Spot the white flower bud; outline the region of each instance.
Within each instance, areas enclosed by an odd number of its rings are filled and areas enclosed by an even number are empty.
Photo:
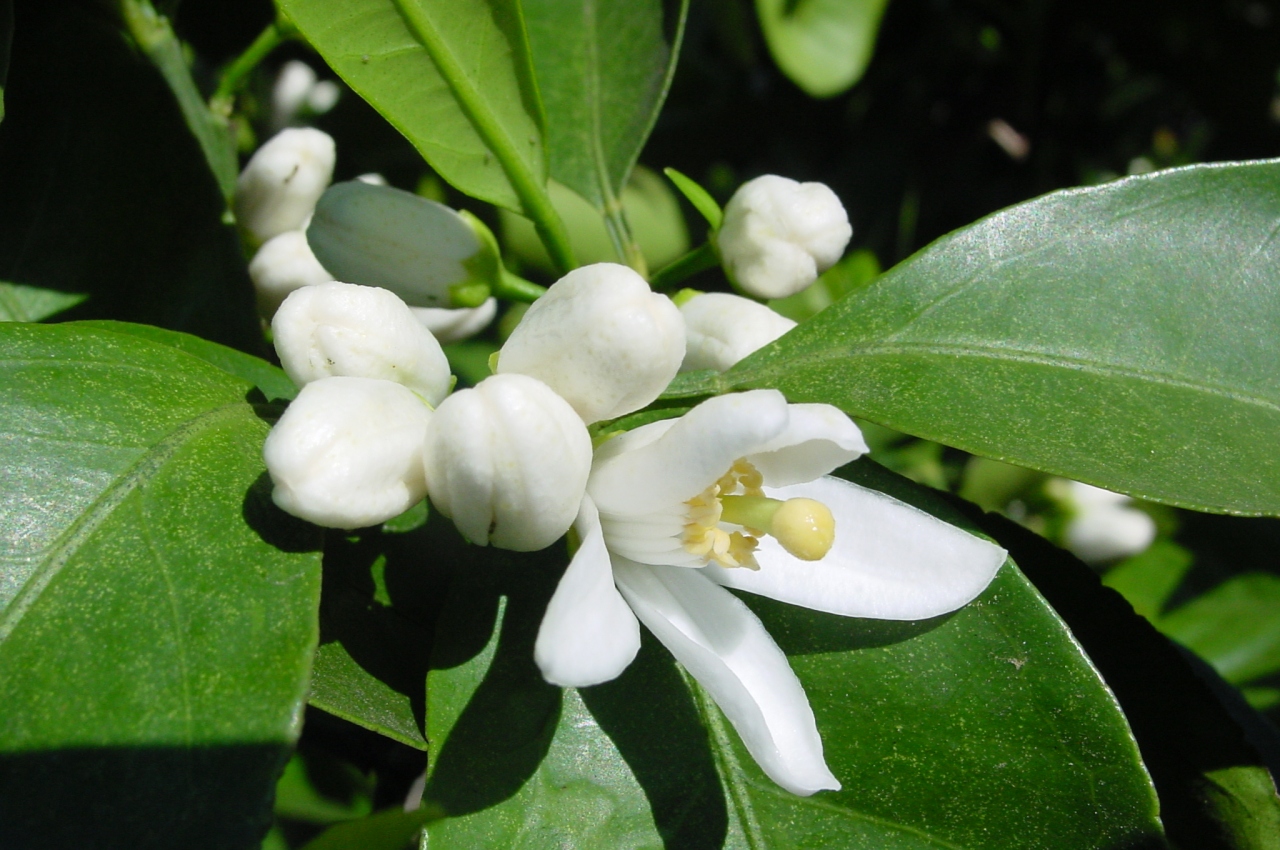
[[[265,318],[270,319],[287,296],[295,290],[303,287],[333,281],[332,277],[317,260],[307,244],[305,234],[299,230],[285,232],[268,240],[256,253],[249,265],[249,273],[254,285],[259,313]]]
[[[491,282],[500,272],[500,261],[496,244],[487,244],[467,217],[446,206],[405,191],[361,181],[338,182],[323,195],[307,230],[308,240],[319,261],[339,279],[386,288],[414,307],[449,307],[450,287],[473,281]]]
[[[775,175],[764,175],[742,185],[728,203],[716,240],[726,274],[744,293],[759,298],[782,298],[803,290],[815,281],[820,273],[838,261],[852,234],[847,215],[839,199],[829,187],[818,182],[801,183]]]
[[[1092,563],[1104,562],[1137,554],[1145,550],[1155,538],[1156,528],[1151,516],[1131,506],[1129,497],[1076,481],[1069,481],[1066,488],[1069,500],[1073,502],[1076,510],[1075,516],[1070,519],[1064,531],[1064,544],[1082,560]]]
[[[423,444],[432,412],[416,395],[398,383],[364,378],[332,377],[306,384],[267,437],[263,456],[274,484],[273,499],[283,510],[324,527],[355,528],[373,525],[399,515],[426,496],[426,485],[423,470]]]
[[[531,551],[547,547],[567,531],[578,513],[591,465],[593,446],[584,424],[571,407],[545,384],[523,375],[496,375],[448,397],[436,411],[426,440],[425,467],[432,502],[471,542],[518,551]]]
[[[384,289],[334,282],[304,287],[287,296],[272,321],[275,348],[286,373],[300,386],[332,375],[382,379],[405,385],[434,406],[442,400],[452,386],[448,362],[439,344],[398,297]]]
[[[283,64],[272,87],[271,98],[272,121],[275,126],[282,127],[288,124],[295,117],[310,94],[317,81],[317,77],[313,69],[305,63],[297,60],[290,60]]]
[[[262,146],[249,160],[237,181],[233,207],[238,223],[261,243],[285,231],[302,229],[332,177],[336,154],[333,139],[323,132],[312,128],[284,129]]]
[[[531,305],[500,352],[497,373],[530,375],[545,383],[562,396],[587,423],[613,418],[646,406],[665,389],[679,369],[685,350],[684,322],[678,309],[666,296],[654,293],[634,270],[617,264],[602,263],[575,269],[550,287],[547,293]]]
[[[497,298],[490,297],[477,308],[410,308],[419,321],[425,326],[440,343],[445,344],[469,338],[484,329],[493,321],[497,311]]]
[[[686,324],[686,352],[681,371],[705,369],[726,370],[748,355],[778,338],[795,326],[796,322],[780,315],[766,305],[738,296],[725,293],[705,293],[692,298],[679,307]]]

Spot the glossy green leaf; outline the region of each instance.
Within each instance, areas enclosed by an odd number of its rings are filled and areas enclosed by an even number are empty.
[[[226,201],[163,76],[122,36],[118,20],[90,3],[24,3],[14,37],[11,72],[5,94],[8,112],[0,128],[0,280],[67,293],[87,293],[90,298],[67,314],[75,319],[102,318],[141,322],[191,333],[250,352],[266,353],[244,258],[235,232],[222,221]]]
[[[1156,501],[1213,511],[1258,514],[1280,513],[1280,393],[1280,242],[1275,238],[1280,217],[1280,161],[1188,167],[1054,194],[1010,208],[943,238],[728,372],[725,379],[736,386],[778,386],[794,401],[826,401],[880,424],[972,452]]]
[[[410,141],[443,178],[468,195],[538,218],[531,206],[545,201],[546,160],[544,125],[519,4],[509,0],[282,0],[279,4],[331,67]]]
[[[1158,633],[1148,621],[1135,615],[1126,600],[1102,586],[1096,574],[1071,554],[1050,544],[1042,537],[1001,516],[970,510],[982,527],[1005,545],[1038,589],[1066,621],[1122,707],[1159,794],[1163,824],[1173,847],[1203,850],[1276,850],[1280,845],[1280,801],[1268,765],[1280,748],[1276,730],[1247,706],[1238,691],[1220,679],[1209,666]]]
[[[0,697],[6,720],[0,727],[0,844],[27,847],[81,846],[87,834],[110,847],[253,846],[267,828],[273,787],[298,731],[314,648],[320,579],[315,528],[284,515],[271,502],[260,450],[275,410],[249,403],[255,386],[181,350],[129,334],[76,324],[0,326],[0,564]]]
[[[1280,578],[1266,573],[1250,573],[1235,577],[1176,609],[1159,620],[1158,627],[1166,634],[1194,651],[1212,665],[1227,681],[1242,684],[1280,671]]]
[[[1155,796],[1122,713],[1066,627],[1017,570],[1008,565],[981,599],[953,615],[919,623],[892,623],[840,618],[744,595],[788,655],[814,707],[829,763],[845,790],[802,799],[782,791],[761,773],[713,704],[687,682],[663,647],[647,637],[638,658],[618,680],[597,687],[562,692],[543,683],[531,659],[531,644],[556,577],[554,552],[489,564],[489,571],[459,570],[438,625],[428,689],[428,736],[432,743],[427,798],[449,817],[429,825],[425,848],[598,847],[866,848],[871,849],[976,847],[1040,848],[1049,834],[1056,846],[1076,848],[1162,847]],[[965,522],[929,493],[865,461],[845,469],[857,481],[883,487],[953,521]]]
[[[547,145],[551,176],[606,213],[618,207],[621,191],[656,121],[673,74],[688,3],[681,0],[665,33],[663,0],[523,0],[530,47],[547,118]]]
[[[887,0],[756,0],[757,14],[771,54],[781,70],[798,86],[813,97],[830,97],[845,91],[861,78],[871,58]]]
[[[83,301],[88,296],[8,283],[0,282],[0,321],[11,322],[37,322],[70,308]]]

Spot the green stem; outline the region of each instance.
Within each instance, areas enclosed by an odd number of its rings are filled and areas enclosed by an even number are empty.
[[[544,287],[522,278],[508,271],[504,267],[501,271],[497,286],[493,289],[493,294],[500,299],[518,302],[531,303],[546,293],[547,289]]]
[[[231,114],[235,96],[249,75],[265,57],[281,44],[293,37],[297,32],[296,27],[281,15],[261,32],[243,53],[234,59],[223,72],[216,90],[210,100],[210,108],[216,114],[225,119]]]
[[[553,262],[562,274],[576,266],[565,226],[550,201],[545,188],[545,181],[539,181],[520,157],[519,148],[484,105],[455,57],[442,40],[432,22],[421,7],[406,0],[391,0],[414,37],[426,50],[453,94],[463,112],[503,169],[521,203],[524,213],[531,219]]]
[[[655,290],[669,288],[699,272],[718,265],[720,258],[713,244],[709,241],[657,271],[650,280],[651,287]]]

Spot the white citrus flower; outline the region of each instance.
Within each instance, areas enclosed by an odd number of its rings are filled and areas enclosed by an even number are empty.
[[[286,512],[325,527],[355,528],[373,525],[397,516],[425,497],[426,485],[423,470],[423,447],[431,412],[418,396],[402,385],[390,381],[353,377],[329,377],[305,384],[268,436],[262,453],[274,485],[273,500]]]
[[[778,338],[796,326],[796,322],[779,314],[764,304],[742,297],[725,293],[704,293],[691,298],[680,306],[686,329],[686,351],[681,371],[709,369],[723,372],[748,355]]]
[[[1068,522],[1064,531],[1064,544],[1082,560],[1093,563],[1104,562],[1137,554],[1147,549],[1156,536],[1156,526],[1151,516],[1131,506],[1129,497],[1076,481],[1066,481],[1067,498],[1075,508],[1075,514]]]
[[[453,385],[448,362],[439,344],[398,297],[384,289],[332,281],[299,289],[287,296],[272,320],[275,347],[285,371],[299,386],[321,378],[338,375],[381,379],[401,383],[420,395],[428,404],[437,405]]]
[[[775,175],[764,175],[748,182],[739,188],[725,208],[723,222],[715,238],[726,273],[732,282],[749,296],[763,299],[782,298],[803,290],[815,281],[820,273],[838,262],[852,235],[852,229],[840,200],[830,188],[820,182],[801,183]]]
[[[568,530],[577,513],[591,465],[591,440],[581,419],[560,396],[536,379],[521,375],[496,375],[448,397],[435,412],[425,446],[425,466],[432,503],[473,543],[520,551],[533,551],[550,545]]]
[[[652,292],[641,276],[628,267],[606,262],[578,268],[559,280],[529,308],[501,350],[497,368],[499,374],[525,374],[541,380],[562,396],[587,423],[610,419],[641,408],[657,398],[678,371],[685,352],[684,323],[679,311],[668,297]]]
[[[783,654],[747,606],[723,588],[728,586],[832,614],[895,620],[919,620],[952,611],[972,600],[987,586],[1005,559],[1005,551],[886,495],[825,474],[867,451],[858,429],[843,413],[827,405],[791,405],[775,390],[760,390],[710,399],[680,418],[646,425],[605,442],[597,451],[575,528],[582,541],[548,606],[535,646],[535,658],[548,682],[579,687],[614,679],[632,661],[639,646],[638,621],[643,623],[714,698],[763,770],[782,787],[801,796],[841,786],[828,769],[808,699]]]
[[[334,140],[322,131],[312,128],[295,128],[281,131],[256,151],[238,177],[233,203],[237,222],[260,243],[287,231],[302,229],[332,177],[336,154]]]

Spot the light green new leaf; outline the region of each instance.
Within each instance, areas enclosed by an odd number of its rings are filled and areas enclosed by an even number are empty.
[[[688,3],[684,0],[679,4],[670,44],[664,31],[663,0],[523,0],[531,51],[548,122],[547,139],[551,176],[607,213],[617,208],[621,191],[658,115],[673,74]]]
[[[431,165],[446,180],[466,194],[521,213],[544,226],[557,220],[545,193],[547,173],[543,118],[518,1],[514,0],[279,0],[278,5],[340,76],[410,140]]]
[[[484,571],[460,567],[438,623],[426,698],[432,770],[424,797],[446,817],[428,825],[426,849],[672,847],[883,850],[963,848],[1042,848],[1050,835],[1055,848],[1164,847],[1154,791],[1120,707],[1062,621],[1018,571],[1008,564],[980,599],[952,615],[914,624],[846,619],[742,594],[787,654],[814,708],[828,763],[845,788],[803,799],[781,790],[759,770],[717,708],[684,676],[665,649],[646,635],[639,656],[617,680],[590,688],[562,691],[545,684],[532,660],[532,642],[558,573],[552,552],[494,562]],[[894,495],[955,522],[965,522],[930,493],[864,461],[844,471],[866,486],[892,485]]]
[[[735,386],[776,386],[794,401],[826,401],[880,424],[979,454],[1083,481],[1146,499],[1211,511],[1250,514],[1280,514],[1280,331],[1280,161],[1195,166],[1054,194],[1006,210],[944,237],[737,366],[724,377]]]
[[[87,295],[76,293],[67,293],[54,290],[9,283],[0,282],[0,322],[37,322],[70,308],[85,300]]]
[[[871,58],[887,0],[756,0],[757,14],[771,54],[781,70],[798,86],[813,97],[830,97],[845,91],[861,78]]]
[[[315,642],[319,587],[318,534],[272,506],[260,452],[272,410],[245,400],[258,392],[251,383],[173,347],[101,326],[0,324],[0,564],[0,705],[0,798],[6,802],[0,844],[36,847],[81,846],[88,834],[103,847],[252,846],[269,823],[271,791],[298,732]]]

